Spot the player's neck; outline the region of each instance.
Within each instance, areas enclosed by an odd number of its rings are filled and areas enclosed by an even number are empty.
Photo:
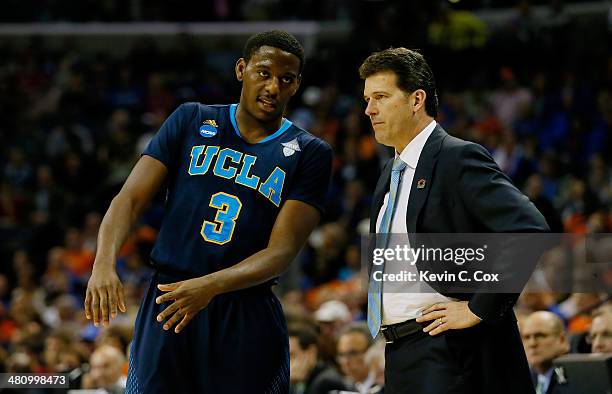
[[[242,137],[250,143],[255,143],[263,139],[277,131],[281,127],[282,121],[282,117],[268,122],[263,122],[254,117],[249,113],[243,107],[239,105],[236,111],[236,121]]]

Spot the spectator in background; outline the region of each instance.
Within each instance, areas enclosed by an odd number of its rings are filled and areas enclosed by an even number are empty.
[[[569,351],[569,344],[564,329],[562,320],[556,315],[550,312],[544,311],[539,311],[531,314],[524,321],[521,328],[521,333],[534,384],[536,390],[536,394],[553,394],[558,393],[558,379],[552,363],[555,358]]]
[[[605,312],[598,315],[594,318],[590,328],[587,340],[591,345],[591,351],[594,353],[612,353],[612,313],[608,312]]]
[[[46,271],[42,277],[42,285],[48,297],[56,297],[71,291],[72,287],[73,277],[66,267],[64,260],[64,250],[60,247],[52,247],[47,254],[47,267]]]
[[[56,367],[60,362],[61,354],[74,344],[75,339],[71,332],[64,329],[59,329],[50,333],[45,340],[42,356],[42,360],[49,371],[54,371]]]
[[[7,360],[7,373],[33,373],[35,366],[35,358],[32,357],[27,353],[23,351],[19,351],[10,355]]]
[[[346,304],[341,301],[335,300],[331,300],[323,303],[314,313],[314,319],[318,322],[320,330],[319,341],[319,347],[322,359],[328,362],[333,363],[335,359],[336,351],[336,346],[339,335],[341,331],[351,320],[351,314]]]
[[[83,389],[103,389],[112,394],[124,394],[126,385],[126,378],[123,374],[123,370],[125,361],[125,356],[116,347],[104,345],[95,350],[90,359],[90,373],[83,378]]]
[[[563,225],[559,214],[554,207],[553,203],[544,194],[542,177],[538,174],[533,174],[526,180],[525,193],[546,219],[552,233],[563,233]]]
[[[512,69],[507,67],[502,67],[499,73],[501,84],[500,88],[492,93],[489,99],[495,113],[498,118],[505,127],[511,128],[518,116],[522,107],[530,105],[533,99],[532,94],[528,89],[520,86]]]
[[[311,328],[306,325],[293,325],[288,328],[290,355],[290,394],[326,394],[333,390],[343,390],[348,387],[348,383],[331,367],[319,359],[318,345],[316,332]]]
[[[381,340],[378,340],[369,348],[365,355],[365,361],[369,368],[374,373],[375,379],[375,387],[369,391],[369,394],[384,393],[384,380],[385,358],[385,342]]]
[[[337,359],[343,374],[351,380],[354,386],[353,389],[362,394],[370,393],[372,389],[376,389],[376,374],[375,370],[371,370],[366,360],[365,355],[373,343],[373,340],[366,324],[362,323],[356,323],[346,327],[341,333],[338,341],[337,350]]]
[[[50,307],[46,308],[42,316],[43,321],[50,327],[68,329],[74,332],[79,331],[79,325],[76,319],[80,306],[72,295],[65,294],[56,298]]]
[[[83,246],[83,236],[81,232],[78,228],[69,228],[66,232],[65,241],[64,260],[67,267],[72,275],[82,281],[86,280],[88,275],[92,268],[95,255],[92,251],[86,250]]]
[[[96,338],[95,341],[95,347],[100,348],[104,346],[110,346],[114,347],[124,354],[126,354],[128,350],[129,344],[132,339],[132,330],[130,326],[120,325],[116,324],[102,330]]]
[[[72,390],[81,388],[81,382],[83,374],[81,367],[83,363],[86,359],[80,350],[72,331],[68,329],[62,328],[50,333],[45,340],[42,356],[43,363],[48,373],[69,373],[69,386]]]

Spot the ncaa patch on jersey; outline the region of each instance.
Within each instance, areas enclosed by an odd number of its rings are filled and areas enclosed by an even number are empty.
[[[208,138],[214,137],[217,133],[218,132],[217,125],[215,120],[205,120],[199,130],[199,134],[203,137]]]
[[[294,138],[294,139],[288,142],[282,143],[281,144],[283,147],[283,153],[285,157],[287,157],[291,156],[297,151],[301,151],[297,138]]]

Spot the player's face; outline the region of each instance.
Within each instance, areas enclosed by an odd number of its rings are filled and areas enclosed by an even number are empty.
[[[300,79],[299,75],[300,61],[297,56],[274,47],[263,46],[253,53],[248,63],[243,58],[239,59],[236,65],[236,78],[243,83],[241,95],[240,104],[250,115],[263,122],[270,122],[282,117],[289,99],[296,93],[299,87]]]
[[[414,94],[408,95],[397,86],[397,78],[395,73],[391,71],[384,71],[372,75],[365,80],[364,93],[364,100],[368,103],[364,113],[370,118],[372,126],[374,130],[376,140],[380,143],[384,145],[396,147],[401,146],[407,135],[407,130],[411,130],[414,122]]]

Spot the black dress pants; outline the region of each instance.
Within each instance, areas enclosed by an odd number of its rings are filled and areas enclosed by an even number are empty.
[[[386,344],[385,357],[385,394],[480,394],[480,374],[482,369],[478,358],[477,329],[474,327],[466,330],[448,331],[433,337],[421,331],[402,338],[391,344]]]

